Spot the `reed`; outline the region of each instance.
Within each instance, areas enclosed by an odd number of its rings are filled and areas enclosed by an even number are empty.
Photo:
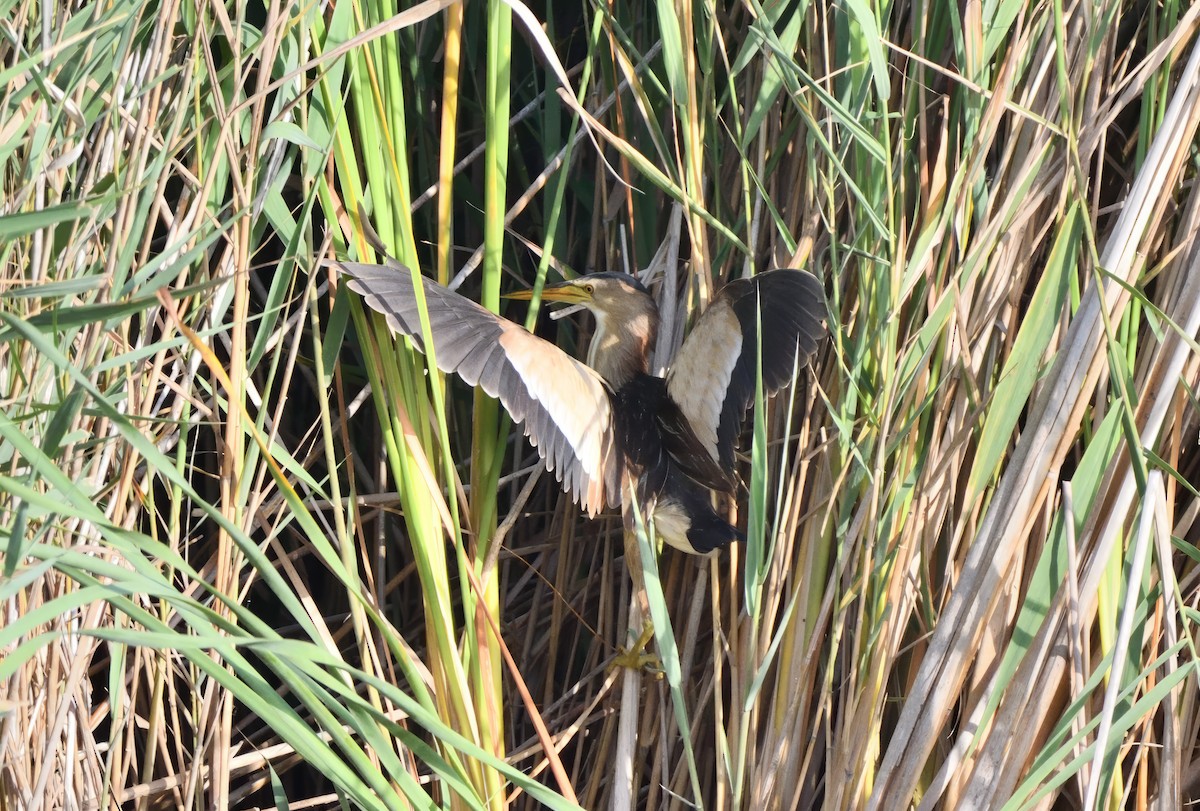
[[[886,809],[1179,808],[1200,798],[1197,654],[1200,326],[1199,5],[882,2],[524,4],[518,1],[312,4],[16,3],[3,13],[0,136],[0,809],[184,807]],[[665,364],[722,281],[779,265],[812,269],[828,291],[830,342],[787,394],[757,405],[742,444],[744,546],[709,563],[637,539],[642,561],[631,574],[620,519],[580,517],[495,402],[445,377],[337,285],[325,259],[377,261],[360,218],[366,215],[396,258],[574,349],[586,341],[586,321],[548,322],[499,294],[584,270],[655,269],[665,314],[657,360]],[[644,598],[665,677],[607,667],[638,631]]]

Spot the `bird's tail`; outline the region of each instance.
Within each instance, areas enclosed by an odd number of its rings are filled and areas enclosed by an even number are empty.
[[[735,542],[745,542],[746,538],[745,534],[719,517],[714,513],[702,513],[693,517],[693,521],[687,532],[688,539],[698,554],[711,554]]]

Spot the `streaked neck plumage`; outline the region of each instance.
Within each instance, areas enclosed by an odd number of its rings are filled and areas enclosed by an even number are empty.
[[[587,354],[587,364],[599,374],[614,391],[620,389],[637,375],[649,373],[650,354],[656,341],[659,318],[657,307],[650,295],[639,296],[640,305],[632,315],[614,324],[609,324],[609,315],[595,309],[596,327]]]

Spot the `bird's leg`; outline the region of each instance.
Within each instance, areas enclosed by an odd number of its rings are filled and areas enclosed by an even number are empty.
[[[630,575],[634,594],[643,617],[649,617],[648,599],[646,593],[644,572],[634,511],[626,506],[632,503],[634,497],[634,481],[627,470],[624,474],[623,489],[623,502],[622,517],[624,532],[624,553],[627,569]]]
[[[628,570],[634,582],[634,601],[630,607],[630,630],[639,618],[642,622],[642,631],[629,648],[622,648],[608,665],[610,669],[616,667],[628,668],[632,671],[645,671],[653,674],[656,679],[662,679],[662,661],[657,654],[645,649],[654,637],[654,623],[650,619],[650,608],[646,593],[646,583],[642,575],[641,556],[637,546],[637,536],[631,531],[625,530],[625,560],[633,560]]]
[[[629,625],[631,630],[640,618],[642,625],[641,633],[630,648],[621,648],[610,664],[609,668],[620,667],[635,670],[647,670],[658,678],[662,678],[661,658],[646,649],[654,635],[654,627],[651,621],[641,553],[633,511],[625,507],[623,514],[625,559],[633,587],[633,599]],[[623,505],[630,505],[635,498],[635,481],[627,469],[622,477]]]
[[[618,667],[636,670],[644,670],[652,675],[657,679],[661,679],[664,675],[661,665],[661,660],[659,656],[651,651],[647,651],[647,647],[654,636],[654,626],[647,618],[644,622],[640,635],[630,648],[622,648],[607,666],[610,671]]]
[[[618,667],[636,670],[645,670],[658,678],[662,678],[661,661],[657,655],[646,650],[654,635],[654,627],[650,617],[648,601],[645,589],[639,546],[635,531],[632,527],[627,526],[624,534],[626,559],[634,587],[634,601],[631,605],[630,631],[640,617],[642,624],[641,633],[630,647],[620,649],[609,665],[610,670]],[[627,512],[626,519],[627,523],[631,520]]]

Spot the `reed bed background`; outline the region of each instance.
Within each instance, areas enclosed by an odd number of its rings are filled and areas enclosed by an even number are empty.
[[[1198,446],[1200,6],[1180,3],[869,2],[544,4],[428,0],[403,10],[388,3],[17,3],[0,13],[1,270],[0,345],[0,809],[316,808],[1177,809],[1200,798]],[[645,564],[662,674],[608,667],[640,629],[619,518],[582,519],[495,402],[437,375],[338,286],[326,259],[373,260],[360,210],[399,259],[495,309],[502,291],[589,270],[651,270],[666,317],[657,360],[667,362],[693,317],[726,279],[775,266],[807,267],[826,284],[831,340],[786,396],[759,410],[743,443],[747,544],[708,563],[667,550]],[[585,341],[588,322],[539,320],[538,329],[567,348]],[[533,326],[538,310],[505,304],[504,312]]]

